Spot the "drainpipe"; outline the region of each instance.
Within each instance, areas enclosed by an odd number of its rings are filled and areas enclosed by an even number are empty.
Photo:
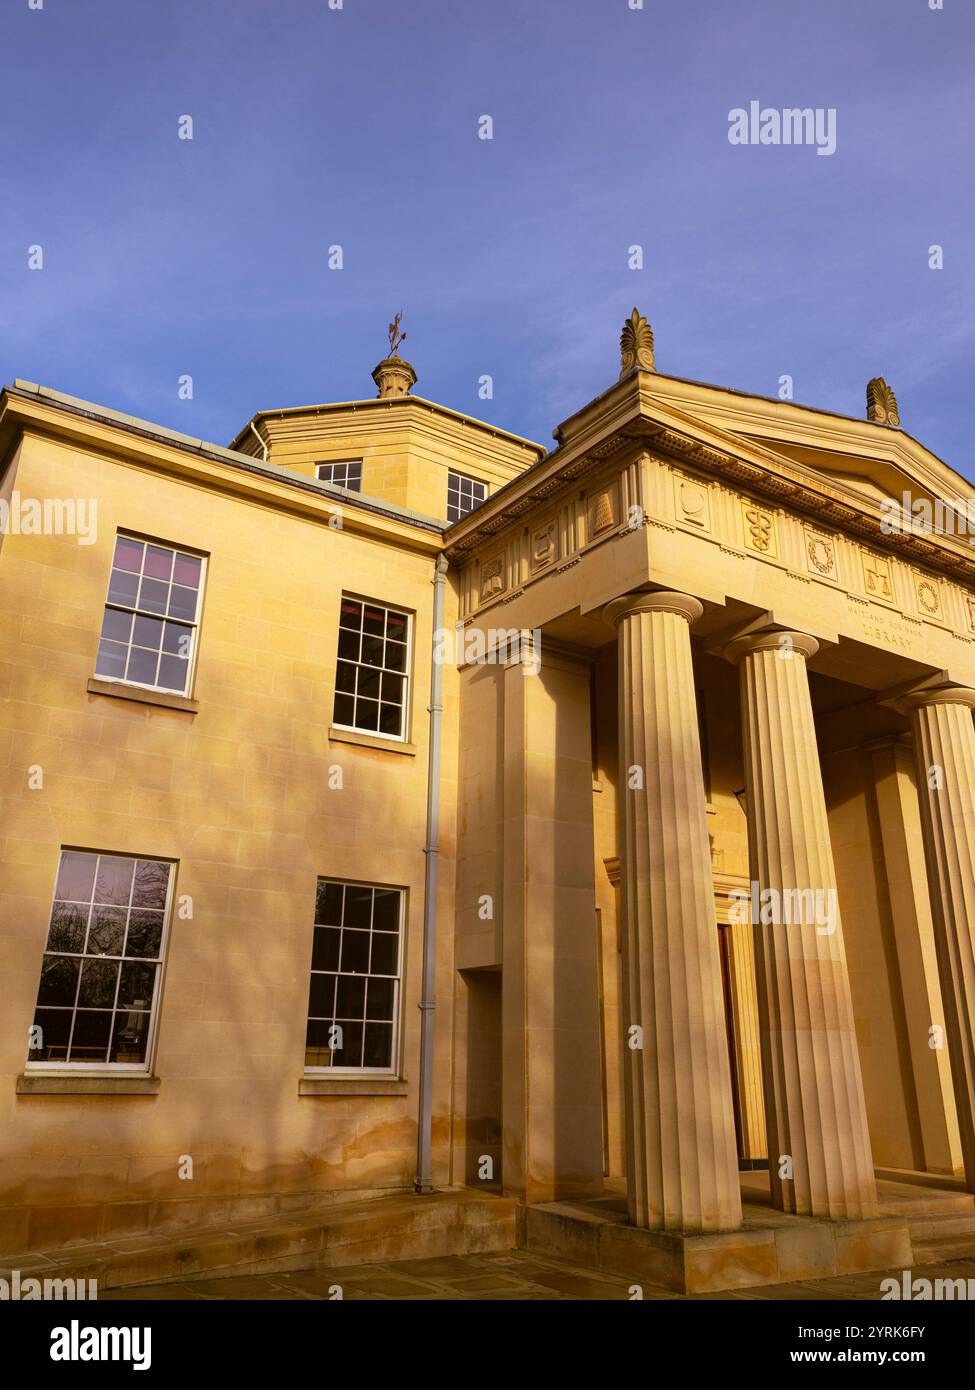
[[[431,1171],[434,1025],[435,1019],[436,923],[439,843],[442,692],[442,663],[437,636],[443,628],[446,574],[448,566],[445,556],[439,555],[435,563],[431,661],[429,719],[429,748],[425,861],[423,949],[421,996],[419,1006],[421,1013],[421,1030],[417,1173],[414,1185],[418,1193],[433,1192]]]
[[[256,428],[252,419],[249,423],[249,427],[255,435],[262,450],[262,456],[264,464],[268,462],[269,454],[269,449],[268,445],[262,438],[259,432]]]

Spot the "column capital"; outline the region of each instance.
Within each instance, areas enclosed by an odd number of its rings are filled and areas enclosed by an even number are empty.
[[[959,685],[945,684],[937,686],[916,688],[901,695],[896,704],[904,711],[909,712],[928,706],[940,704],[960,704],[975,709],[975,689]]]
[[[675,591],[660,590],[629,593],[612,601],[602,609],[602,618],[617,629],[623,618],[641,612],[669,612],[685,618],[690,626],[702,616],[704,609],[700,600],[688,594]]]
[[[728,642],[723,649],[723,656],[733,664],[738,664],[745,655],[758,651],[773,650],[781,653],[797,653],[808,660],[815,656],[820,648],[819,640],[807,633],[791,629],[766,628],[760,631],[744,633]]]

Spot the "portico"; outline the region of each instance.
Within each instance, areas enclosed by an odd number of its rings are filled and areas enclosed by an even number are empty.
[[[452,530],[447,556],[458,570],[463,627],[537,631],[537,675],[497,663],[462,666],[457,900],[457,993],[483,1021],[460,1038],[454,1152],[469,1174],[480,1136],[497,1129],[501,1187],[531,1203],[598,1196],[605,1179],[625,1179],[630,1226],[690,1237],[741,1227],[740,1172],[768,1165],[771,1205],[784,1214],[878,1228],[877,1169],[960,1175],[975,1192],[975,690],[975,564],[958,538],[884,528],[893,497],[967,497],[973,489],[887,419],[855,421],[656,375],[651,358],[556,431],[557,449]],[[743,922],[728,901],[750,899],[752,885],[771,902],[830,903],[830,912]],[[505,775],[491,781],[484,748],[497,750]],[[476,912],[485,895],[495,904],[489,931]]]

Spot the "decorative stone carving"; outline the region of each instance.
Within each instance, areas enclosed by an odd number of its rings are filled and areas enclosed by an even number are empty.
[[[609,486],[594,494],[588,499],[588,534],[590,540],[613,527],[616,523],[616,507],[615,488]]]
[[[630,318],[625,321],[620,338],[621,366],[619,377],[620,381],[636,368],[648,371],[655,370],[653,333],[646,318],[634,307]]]
[[[975,596],[968,595],[966,598],[966,608],[968,620],[968,625],[971,631],[975,633]]]
[[[679,473],[675,473],[675,500],[678,520],[686,524],[707,532],[711,531],[708,489],[695,479]]]
[[[769,510],[750,502],[742,502],[742,509],[745,543],[747,547],[767,555],[776,556],[774,516]]]
[[[865,588],[868,596],[889,603],[893,601],[894,595],[890,559],[867,551],[861,551],[861,557]]]
[[[556,522],[553,520],[533,533],[531,539],[531,566],[533,570],[542,568],[553,561],[557,555],[556,530]]]
[[[805,539],[807,567],[811,573],[832,579],[837,579],[835,548],[832,538],[812,531],[806,531]]]
[[[926,574],[915,573],[914,577],[915,591],[919,610],[925,617],[941,619],[943,615],[943,607],[940,583]]]
[[[897,427],[901,424],[896,396],[882,376],[870,380],[866,388],[867,418],[872,421]]]
[[[504,557],[501,553],[482,563],[480,577],[480,601],[484,602],[505,590],[504,572]]]

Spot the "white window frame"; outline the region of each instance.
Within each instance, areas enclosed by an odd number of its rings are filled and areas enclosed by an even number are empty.
[[[448,514],[447,519],[449,524],[453,525],[462,520],[485,501],[488,496],[488,485],[484,480],[463,473],[456,469],[450,468],[448,472],[447,507]],[[471,507],[459,517],[451,518],[449,514],[451,503],[451,480],[456,479],[472,484],[477,488],[483,488],[483,495],[478,498],[473,498]]]
[[[318,480],[335,486],[343,487],[350,491],[362,493],[362,480],[363,458],[349,458],[323,461],[316,464],[316,475]],[[358,486],[350,487],[348,483],[339,483],[331,477],[323,476],[323,470],[331,470],[337,467],[348,468],[353,465],[357,465],[359,471]]]
[[[159,1016],[162,1001],[172,908],[179,861],[155,855],[97,850],[75,846],[60,846],[58,864],[50,902],[53,909],[62,856],[67,853],[90,854],[99,858],[134,859],[163,863],[171,867],[163,918],[158,966],[155,975],[144,1064],[103,1062],[39,1061],[25,1061],[25,1071],[47,1074],[55,1073],[75,1076],[112,1074],[151,1075],[154,1067]],[[36,995],[39,990],[41,977],[39,973],[31,1021],[31,1027],[38,1005]],[[79,960],[97,960],[105,957],[80,955]],[[74,957],[76,953],[52,952],[59,955]],[[76,1001],[71,1010],[75,1016],[78,1011],[76,991]],[[41,967],[46,950],[47,940],[45,936]],[[46,931],[50,931],[50,910]]]
[[[398,1077],[401,1048],[403,973],[407,908],[407,889],[401,886],[318,874],[315,882],[325,881],[347,887],[361,887],[396,892],[399,897],[399,915],[396,973],[394,980],[394,1007],[393,1011],[391,1061],[389,1067],[321,1067],[304,1065],[304,1074],[310,1077],[352,1077],[367,1076]],[[334,974],[341,977],[342,972],[315,971],[309,965],[309,992],[312,974]],[[310,1019],[306,1005],[305,1025],[306,1029],[305,1051],[307,1049],[307,1025]],[[317,924],[312,925],[313,940]],[[373,976],[366,974],[364,978],[368,981]],[[375,978],[390,978],[379,975]]]
[[[331,727],[341,730],[391,742],[406,743],[409,737],[412,690],[413,634],[415,613],[378,599],[371,599],[343,590],[340,596],[340,621],[342,601],[346,599],[395,613],[407,619],[407,632],[405,666],[403,673],[390,671],[390,674],[403,675],[404,685],[401,730],[400,734],[390,734],[377,729],[369,729],[339,722],[335,717],[335,701],[337,695],[349,693],[338,690],[338,676],[339,662],[349,660],[338,655],[340,623],[336,635],[335,676],[332,694],[332,714]],[[383,672],[390,668],[371,668]],[[361,662],[351,663],[358,667],[365,664]],[[358,699],[357,693],[353,698]]]
[[[190,698],[195,684],[204,591],[208,572],[208,556],[190,547],[126,531],[120,528],[116,532],[115,540],[124,539],[147,545],[151,545],[192,556],[201,562],[200,583],[197,592],[197,604],[194,620],[173,618],[109,602],[108,591],[111,585],[111,571],[115,566],[110,563],[109,583],[100,616],[103,622],[105,610],[109,608],[132,614],[134,618],[140,616],[152,617],[164,621],[178,622],[193,629],[192,650],[188,664],[186,685],[183,691],[164,686],[133,681],[125,677],[117,677],[97,672],[97,650],[93,679],[122,686],[126,688],[147,690],[159,694]],[[99,645],[102,639],[99,628]],[[115,553],[113,544],[112,561]],[[131,649],[131,641],[126,648]]]

